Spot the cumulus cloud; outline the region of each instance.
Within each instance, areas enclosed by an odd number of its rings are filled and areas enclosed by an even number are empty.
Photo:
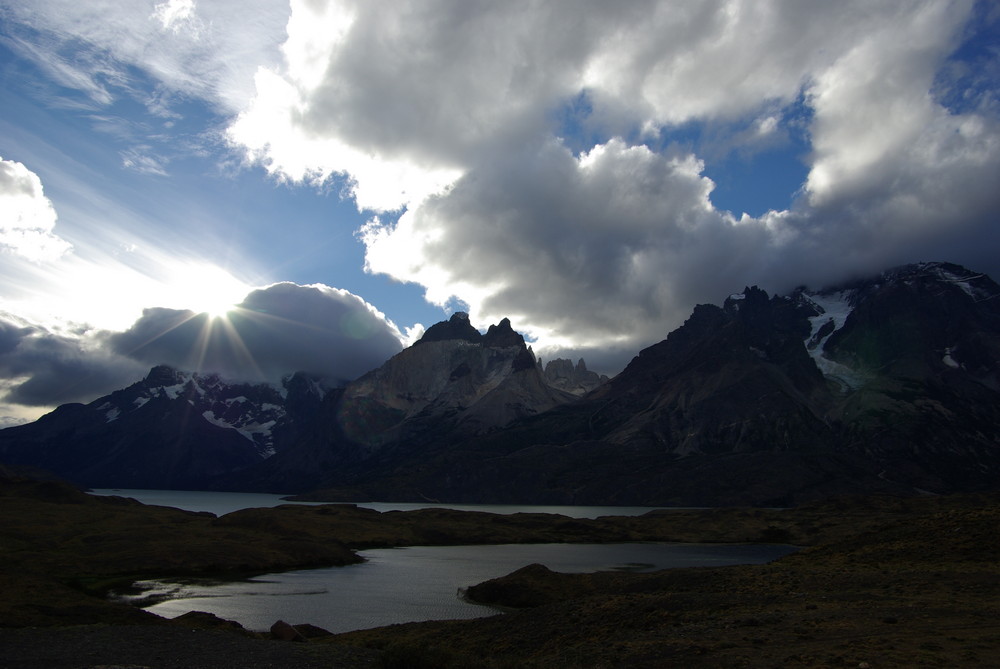
[[[58,259],[73,247],[53,232],[57,217],[54,208],[43,192],[42,184],[37,175],[18,162],[0,159],[0,250],[36,262],[49,261]]]
[[[892,25],[896,10],[867,7],[871,3],[729,2],[679,3],[646,0],[622,6],[599,2],[562,2],[458,3],[442,0],[387,6],[352,1],[319,3],[293,0],[283,65],[258,70],[256,100],[230,129],[230,137],[278,173],[296,179],[348,172],[360,194],[380,175],[414,182],[435,172],[441,181],[465,171],[484,154],[532,143],[553,133],[552,116],[583,95],[589,110],[583,122],[600,135],[652,131],[696,119],[730,119],[757,112],[765,104],[794,100],[813,73],[831,65],[857,32],[869,33],[871,24]],[[390,209],[417,201],[429,184],[413,188],[410,199],[361,197],[360,204],[376,209]],[[365,163],[373,159],[386,168],[383,175]]]
[[[371,226],[364,232],[370,271],[387,273],[427,286],[427,298],[443,305],[456,296],[471,303],[479,320],[494,322],[507,315],[536,337],[581,346],[615,342],[619,337],[657,336],[653,329],[671,314],[721,289],[752,266],[767,241],[760,224],[739,225],[731,216],[714,210],[709,199],[713,183],[701,174],[702,164],[689,154],[664,155],[614,139],[577,158],[557,141],[509,158],[510,163],[494,163],[458,181],[447,195],[435,196],[391,226]],[[706,282],[705,262],[711,265],[713,280]]]
[[[998,114],[992,108],[948,109],[933,93],[976,8],[972,2],[636,2],[627,6],[512,3],[482,5],[444,2],[375,7],[368,3],[293,3],[283,66],[259,71],[256,100],[230,129],[230,137],[284,178],[321,180],[338,173],[349,175],[360,207],[378,210],[407,207],[401,217],[373,217],[361,232],[369,270],[423,285],[431,302],[463,301],[479,325],[506,315],[547,349],[634,347],[661,339],[700,301],[716,302],[748,282],[783,291],[797,284],[833,281],[898,263],[946,257],[988,271],[1000,271],[995,221],[1000,162]],[[670,139],[688,123],[741,129],[725,140],[733,150],[779,140],[800,117],[786,112],[798,104],[807,111],[808,175],[791,209],[737,219],[713,206],[703,160]],[[382,198],[371,193],[381,165],[396,189]],[[581,151],[575,145],[582,136],[592,139]]]
[[[800,283],[819,284],[905,262],[942,258],[1000,274],[1000,245],[994,213],[1000,205],[1000,111],[993,51],[970,67],[955,56],[956,50],[998,28],[998,15],[974,0],[804,2],[800,0],[716,0],[699,3],[653,0],[614,4],[600,1],[369,3],[360,0],[265,2],[263,15],[229,4],[174,0],[127,10],[101,11],[101,3],[41,3],[41,9],[10,9],[47,27],[56,47],[72,31],[113,56],[101,76],[87,75],[62,58],[64,81],[107,94],[122,63],[137,64],[169,89],[204,97],[233,115],[226,134],[233,147],[280,179],[324,185],[336,180],[370,216],[359,237],[367,247],[367,270],[421,285],[433,303],[463,302],[481,327],[509,315],[516,327],[537,337],[537,350],[629,352],[660,339],[685,318],[696,301],[716,302],[748,283],[779,292]],[[716,145],[750,154],[803,135],[806,177],[789,208],[736,218],[713,205],[708,155],[694,154],[684,132],[693,127],[719,129]],[[192,317],[159,340],[164,352],[181,350],[205,329]],[[151,311],[147,324],[183,317]],[[248,339],[263,325],[246,321]]]
[[[379,366],[402,348],[398,330],[382,314],[358,297],[346,291],[320,285],[300,286],[290,283],[280,283],[251,292],[227,317],[213,318],[210,314],[163,308],[147,309],[139,320],[126,331],[107,335],[107,344],[114,352],[149,365],[168,364],[185,370],[218,372],[229,378],[275,382],[296,370],[324,376],[333,381],[350,380]]]

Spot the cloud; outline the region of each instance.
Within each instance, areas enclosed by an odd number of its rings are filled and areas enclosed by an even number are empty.
[[[391,226],[371,225],[364,234],[370,270],[426,285],[428,300],[444,305],[455,296],[470,303],[478,320],[494,322],[506,315],[535,337],[580,346],[615,343],[622,336],[656,337],[665,319],[697,300],[712,296],[749,272],[768,239],[761,224],[740,225],[729,215],[713,210],[709,198],[713,183],[701,174],[702,164],[690,154],[661,155],[641,146],[628,146],[620,140],[613,140],[577,157],[555,140],[535,151],[508,157],[509,163],[495,162],[459,180],[447,194],[432,198]],[[702,263],[711,263],[713,278],[708,282]]]
[[[700,301],[716,302],[748,283],[783,292],[800,283],[820,284],[898,263],[942,258],[1000,272],[999,248],[991,214],[1000,202],[992,184],[1000,182],[1000,128],[996,106],[945,107],[932,91],[953,88],[940,83],[949,57],[962,42],[969,19],[986,20],[971,2],[878,3],[726,2],[697,3],[643,2],[620,6],[511,3],[483,6],[438,2],[375,8],[367,3],[293,3],[283,65],[258,72],[258,96],[230,130],[230,137],[284,178],[321,180],[345,172],[361,207],[379,211],[405,206],[402,216],[373,217],[361,232],[370,271],[421,284],[432,302],[464,301],[480,326],[505,316],[537,338],[539,349],[636,348],[662,338]],[[717,144],[751,153],[788,135],[792,124],[806,124],[808,175],[791,209],[737,219],[713,206],[703,158],[683,148],[684,128],[694,123],[732,133]],[[396,189],[382,197],[367,190],[382,174]]]
[[[168,173],[164,164],[164,160],[157,156],[145,153],[150,147],[135,147],[121,152],[122,163],[123,167],[148,175],[167,176]]]
[[[25,324],[9,314],[0,313],[0,378],[3,378],[3,403],[45,407],[70,402],[87,402],[100,395],[125,386],[141,378],[143,366],[97,347],[91,333],[73,335],[56,333],[36,325]]]
[[[993,36],[1000,17],[972,0],[804,2],[797,0],[682,2],[643,0],[622,5],[598,1],[477,3],[430,0],[418,3],[317,2],[313,0],[261,3],[261,14],[234,3],[175,2],[104,12],[101,3],[38,3],[8,10],[45,32],[31,47],[53,54],[64,81],[97,97],[118,94],[117,76],[135,64],[167,90],[201,97],[231,115],[226,135],[233,148],[280,179],[323,186],[341,185],[361,209],[376,213],[360,232],[369,271],[420,284],[434,303],[462,300],[479,326],[509,315],[515,326],[537,337],[537,350],[615,350],[625,354],[662,338],[700,301],[716,302],[748,283],[780,292],[800,283],[820,284],[904,262],[942,258],[1000,274],[1000,245],[994,213],[1000,205],[1000,124]],[[736,218],[712,205],[711,161],[723,154],[753,155],[794,137],[806,142],[802,157],[808,172],[789,209]],[[94,47],[81,62],[58,57],[71,35]],[[690,149],[691,131],[711,130],[713,147],[700,156]],[[189,339],[162,346],[179,355],[197,327],[177,326]],[[169,321],[167,313],[150,313],[148,322]]]
[[[533,143],[552,134],[552,118],[582,96],[588,101],[584,126],[602,136],[659,130],[694,120],[737,118],[795,98],[814,73],[832,64],[858,33],[893,24],[895,9],[869,9],[870,3],[706,2],[632,2],[626,8],[601,2],[495,3],[458,4],[444,0],[386,6],[362,2],[292,1],[283,65],[259,69],[255,101],[230,128],[230,138],[276,173],[296,180],[349,173],[362,207],[384,210],[415,203],[436,184],[441,188],[485,154]],[[387,178],[399,181],[395,197],[375,198],[368,193],[372,181]]]
[[[29,3],[4,0],[0,3],[9,27],[8,46],[34,60],[62,85],[84,92],[93,101],[104,106],[119,98],[142,94],[130,69],[137,68],[169,90],[188,96],[197,96],[232,114],[242,109],[253,90],[253,79],[256,68],[276,61],[288,11],[286,0],[216,0],[196,4],[193,0],[170,0],[155,4],[140,2],[122,4],[114,0],[41,0]]]
[[[216,372],[231,380],[279,383],[284,376],[300,370],[326,377],[330,382],[347,381],[375,368],[403,348],[397,328],[369,304],[349,292],[320,285],[309,286],[281,283],[252,291],[226,318],[212,318],[208,314],[168,308],[150,308],[128,329],[118,332],[82,328],[60,331],[27,322],[22,318],[0,311],[0,425],[36,418],[38,413],[25,412],[24,406],[47,409],[66,402],[87,402],[140,380],[154,364],[168,364],[186,371]]]
[[[171,0],[155,5],[152,17],[160,21],[164,29],[170,30],[174,32],[178,32],[184,24],[190,22],[194,14],[195,4],[192,0]]]
[[[225,318],[214,318],[205,313],[163,308],[146,309],[142,317],[125,332],[107,334],[107,345],[114,352],[149,365],[167,364],[186,370],[218,372],[230,378],[274,382],[295,371],[304,371],[324,376],[333,381],[350,380],[379,366],[402,348],[398,329],[380,313],[360,298],[346,291],[320,285],[300,286],[290,283],[279,283],[252,292]]]
[[[56,213],[50,201],[45,197],[40,179],[21,163],[0,158],[0,250],[7,252],[31,261],[39,262],[55,260],[70,251],[72,245],[52,232],[56,222]]]

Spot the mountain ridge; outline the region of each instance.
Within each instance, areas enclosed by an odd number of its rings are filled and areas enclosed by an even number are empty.
[[[174,427],[153,440],[155,446],[169,437],[188,445],[172,454],[173,461],[207,456],[189,451],[197,441],[254,455],[227,468],[203,463],[199,483],[211,488],[284,492],[325,491],[317,496],[340,500],[672,505],[750,504],[780,506],[837,494],[871,492],[910,494],[984,490],[1000,487],[1000,286],[988,277],[949,263],[920,263],[815,291],[801,287],[782,297],[749,285],[716,305],[698,304],[684,324],[641,352],[613,379],[601,379],[580,362],[557,360],[543,366],[506,318],[481,334],[461,311],[427,329],[420,341],[344,387],[312,393],[309,379],[294,377],[304,400],[289,401],[291,389],[279,401],[249,400],[255,391],[230,389],[209,402],[204,395],[218,380],[185,377],[174,370],[154,368],[145,381],[168,383],[155,396],[130,394],[96,405],[62,407],[21,432],[0,431],[0,461],[14,456],[12,464],[45,466],[22,455],[29,449],[69,457],[57,442],[97,432],[137,413],[126,404],[161,402]],[[203,419],[196,437],[176,433],[183,416],[194,411]],[[124,438],[127,454],[136,451],[138,436]],[[258,406],[254,418],[232,408]],[[139,435],[151,427],[134,418]],[[182,398],[193,408],[168,404]]]
[[[912,493],[994,489],[1000,481],[1000,400],[995,389],[1000,337],[999,287],[989,278],[944,262],[903,267],[835,289],[771,297],[753,285],[715,305],[698,305],[684,325],[642,352],[618,375],[572,404],[559,407],[472,442],[430,444],[419,459],[402,460],[394,469],[351,479],[350,494],[380,498],[392,494],[448,500],[512,502],[528,497],[538,502],[576,504],[706,505],[729,504],[785,505],[834,494],[870,492]]]

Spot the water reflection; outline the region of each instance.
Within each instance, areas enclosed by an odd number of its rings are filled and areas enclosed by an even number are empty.
[[[412,621],[481,617],[496,614],[498,610],[464,601],[458,593],[471,585],[506,574],[530,563],[542,563],[555,571],[575,573],[609,570],[648,571],[673,567],[712,566],[765,563],[795,550],[788,546],[771,545],[669,544],[644,543],[640,544],[557,544],[435,547],[415,547],[362,551],[367,562],[349,566],[278,573],[234,583],[170,582],[146,582],[156,596],[166,599],[146,608],[164,617],[174,617],[192,610],[207,611],[227,619],[236,620],[249,629],[264,630],[279,619],[295,624],[310,622],[335,633]]]

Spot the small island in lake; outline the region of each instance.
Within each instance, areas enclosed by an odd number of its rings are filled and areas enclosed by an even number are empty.
[[[1000,652],[998,536],[1000,496],[993,494],[912,498],[880,496],[837,499],[783,510],[741,508],[656,511],[643,516],[575,519],[549,514],[500,515],[442,509],[382,513],[349,505],[287,506],[239,511],[222,516],[146,506],[128,498],[90,496],[68,485],[4,476],[0,482],[0,565],[4,596],[0,602],[0,641],[10,666],[67,667],[111,665],[209,667],[239,666],[340,667],[662,666],[666,662],[682,666],[982,666]],[[194,613],[169,621],[103,596],[112,588],[148,577],[236,577],[304,567],[349,564],[358,560],[355,549],[392,546],[551,542],[622,542],[626,541],[744,542],[791,543],[804,549],[766,565],[680,569],[646,573],[559,574],[537,564],[468,589],[472,599],[506,607],[509,613],[476,620],[425,622],[330,635],[302,621],[276,622],[273,632],[255,633],[207,614]],[[199,629],[196,644],[176,640]],[[279,638],[296,638],[308,643],[283,643]]]

